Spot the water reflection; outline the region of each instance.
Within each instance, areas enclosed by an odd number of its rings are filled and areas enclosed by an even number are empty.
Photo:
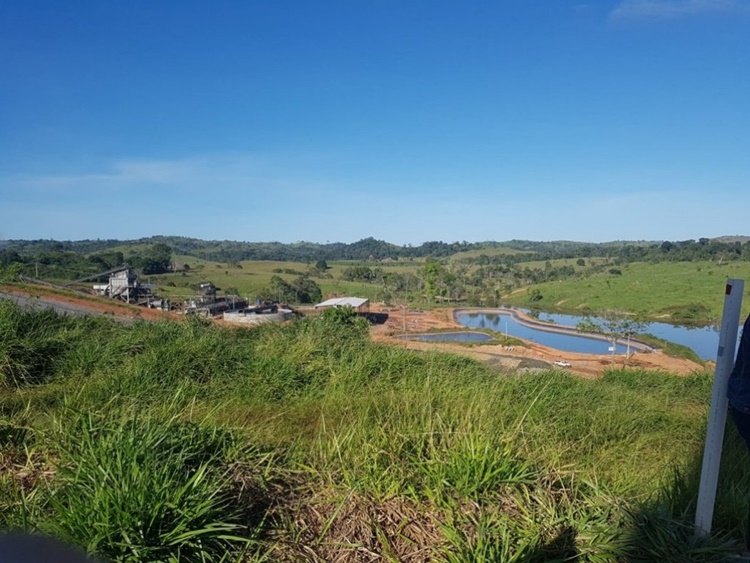
[[[609,343],[580,336],[551,333],[524,326],[506,314],[461,312],[455,317],[459,323],[470,328],[486,328],[517,337],[536,342],[543,345],[572,352],[604,354],[608,353]],[[719,339],[719,332],[713,327],[685,327],[665,323],[654,322],[645,324],[644,332],[662,339],[689,347],[700,357],[705,360],[715,360]],[[588,318],[580,315],[569,315],[541,312],[538,320],[574,327]],[[625,347],[618,345],[616,353],[625,353]],[[596,317],[587,317],[596,322],[603,320]]]
[[[581,335],[563,334],[542,331],[522,325],[509,315],[496,313],[485,313],[461,312],[456,315],[456,319],[460,324],[472,328],[484,328],[499,332],[561,350],[578,353],[601,354],[611,353],[609,342]],[[626,353],[627,347],[618,344],[614,353],[622,354]]]
[[[698,327],[688,327],[656,322],[646,323],[643,333],[650,334],[658,338],[689,347],[700,357],[705,360],[715,360],[719,341],[719,332],[714,326]],[[586,318],[582,316],[545,313],[540,313],[539,319],[543,321],[550,321],[560,324],[575,326]]]

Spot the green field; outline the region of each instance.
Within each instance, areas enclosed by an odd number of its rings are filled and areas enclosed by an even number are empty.
[[[619,310],[642,314],[648,318],[669,320],[697,305],[705,307],[707,313],[694,320],[698,321],[715,322],[720,319],[723,307],[726,279],[735,278],[750,280],[750,262],[733,262],[720,265],[713,262],[663,262],[658,264],[646,263],[632,263],[613,267],[621,271],[621,275],[602,273],[583,278],[576,278],[530,286],[528,290],[538,289],[542,296],[541,300],[532,301],[532,295],[524,288],[502,298],[510,304],[522,306],[536,306],[546,310],[572,311],[577,312],[588,310],[596,311]],[[743,316],[750,312],[750,282],[744,287]]]
[[[0,301],[0,527],[51,534],[96,555],[118,561],[360,561],[362,554],[387,561],[494,562],[586,561],[590,562],[721,561],[741,537],[750,485],[745,448],[730,426],[715,515],[715,536],[702,541],[693,538],[692,519],[712,376],[700,373],[685,377],[631,370],[608,372],[601,380],[582,380],[556,371],[518,376],[454,355],[417,352],[371,343],[360,320],[340,312],[252,330],[220,328],[200,319],[121,326],[106,319],[58,317],[49,312],[27,313]]]
[[[289,281],[298,275],[291,273],[277,273],[273,270],[292,270],[300,274],[310,273],[310,266],[304,263],[273,261],[244,261],[233,265],[207,261],[187,256],[176,256],[173,261],[181,269],[185,263],[191,268],[187,271],[143,277],[146,283],[153,283],[157,285],[157,292],[161,295],[174,298],[186,298],[194,296],[196,286],[202,282],[209,281],[223,289],[236,288],[242,296],[254,298],[258,291],[268,286],[273,275]],[[357,296],[375,300],[381,296],[381,287],[377,284],[345,280],[341,279],[341,272],[347,267],[358,264],[363,264],[372,268],[378,267],[387,272],[405,273],[417,271],[423,264],[419,261],[401,261],[390,263],[367,263],[339,261],[329,263],[329,269],[325,272],[329,277],[313,276],[314,281],[320,286],[325,298],[332,296]]]
[[[560,259],[551,261],[552,267],[573,266],[580,277],[522,287],[502,296],[504,302],[513,305],[576,313],[615,310],[631,312],[650,319],[700,323],[717,322],[722,312],[725,282],[729,278],[750,279],[750,262],[732,262],[721,265],[713,262],[672,262],[605,265],[606,259],[586,259],[586,266],[575,266],[576,259]],[[155,283],[159,294],[179,299],[194,296],[197,284],[207,280],[224,289],[235,288],[244,296],[252,298],[276,275],[290,281],[297,276],[292,273],[275,273],[274,270],[291,271],[301,274],[311,272],[310,267],[305,263],[270,261],[247,261],[232,265],[207,261],[185,256],[177,256],[174,263],[181,267],[184,263],[190,266],[189,271],[145,277],[145,281]],[[376,283],[343,280],[340,275],[345,268],[359,264],[396,273],[421,273],[425,261],[404,261],[380,263],[338,261],[330,263],[325,277],[314,276],[314,281],[321,287],[324,297],[350,295],[369,298],[374,301],[383,299],[382,286]],[[422,307],[435,307],[436,303],[426,302],[419,291],[411,291],[409,300]],[[545,268],[545,261],[519,263],[518,268]],[[745,292],[743,314],[750,312],[750,283]],[[532,300],[532,290],[539,290],[543,299]],[[604,267],[604,272],[590,274],[590,267]],[[470,266],[466,270],[469,276],[478,267]],[[620,274],[608,273],[615,268]]]
[[[607,258],[592,258],[584,259],[586,265],[582,266],[576,266],[577,258],[565,258],[563,259],[557,259],[546,261],[530,261],[521,263],[522,267],[537,268],[545,268],[548,261],[553,267],[566,266],[574,266],[577,271],[585,272],[586,268],[595,265],[607,264]]]

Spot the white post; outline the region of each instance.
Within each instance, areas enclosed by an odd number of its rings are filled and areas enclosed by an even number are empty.
[[[744,280],[728,279],[726,287],[725,298],[717,356],[715,374],[701,474],[695,520],[695,531],[698,536],[710,535],[712,522],[727,413],[728,402],[726,396],[729,376],[733,368],[744,286]]]
[[[627,336],[627,345],[626,358],[629,358],[630,356],[630,333],[628,333]]]

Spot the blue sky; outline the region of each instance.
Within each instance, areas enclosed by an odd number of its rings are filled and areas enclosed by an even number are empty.
[[[412,245],[427,240],[676,240],[750,232],[750,0],[484,1],[395,0],[194,2],[153,0],[132,2],[0,0],[0,238],[132,238],[160,234],[252,241],[353,241],[369,236]]]

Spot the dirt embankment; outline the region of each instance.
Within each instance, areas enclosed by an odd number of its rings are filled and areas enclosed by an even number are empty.
[[[149,320],[178,319],[183,317],[177,313],[169,312],[132,305],[113,300],[82,296],[80,297],[50,291],[45,288],[22,288],[4,285],[0,287],[0,297],[8,298],[23,306],[34,308],[51,308],[63,314],[84,315],[103,315],[112,316],[118,319],[128,319],[133,321],[138,319]]]

